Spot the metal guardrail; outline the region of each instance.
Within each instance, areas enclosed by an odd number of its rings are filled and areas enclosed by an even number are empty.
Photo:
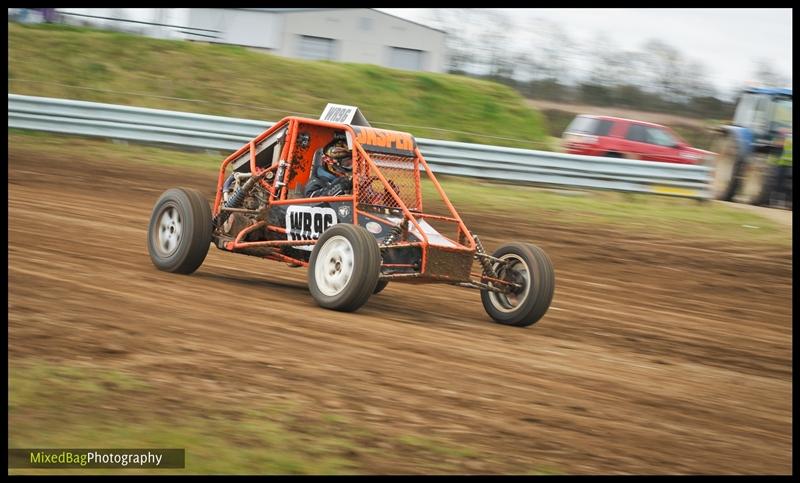
[[[533,184],[662,194],[702,199],[709,198],[710,168],[702,166],[597,157],[417,138],[418,146],[435,173]],[[227,151],[234,151],[275,123],[216,116],[80,101],[8,94],[8,127],[145,142],[149,142]]]

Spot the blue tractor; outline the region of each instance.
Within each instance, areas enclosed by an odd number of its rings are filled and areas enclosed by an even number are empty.
[[[717,128],[717,136],[711,148],[717,155],[714,160],[711,188],[714,199],[760,205],[782,206],[791,209],[792,186],[791,173],[792,89],[752,87],[745,90],[738,103],[732,124]]]

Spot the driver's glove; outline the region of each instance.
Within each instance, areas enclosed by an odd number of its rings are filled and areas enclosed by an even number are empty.
[[[331,183],[326,190],[325,196],[337,196],[345,194],[352,192],[352,179],[349,175],[345,177],[341,177],[331,182]]]

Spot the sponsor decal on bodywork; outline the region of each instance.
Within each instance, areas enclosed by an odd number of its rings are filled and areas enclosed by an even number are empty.
[[[415,139],[410,134],[402,132],[354,126],[353,127],[356,134],[356,139],[366,150],[383,153],[407,156],[414,156],[414,150],[416,147]]]
[[[375,222],[370,221],[365,224],[365,228],[371,233],[375,234],[379,234],[383,231],[381,225]]]
[[[328,207],[291,206],[286,210],[285,220],[288,240],[315,240],[319,238],[322,233],[331,226],[338,223],[336,211]],[[295,247],[302,250],[311,251],[314,247],[311,245],[302,245]]]

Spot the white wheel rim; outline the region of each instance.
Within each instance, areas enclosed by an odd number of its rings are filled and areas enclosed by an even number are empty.
[[[156,248],[160,255],[165,256],[170,256],[177,251],[182,235],[182,218],[175,206],[167,206],[161,213],[158,219],[156,237]]]
[[[354,255],[352,245],[344,236],[336,235],[327,240],[321,248],[317,256],[314,270],[314,274],[317,286],[322,293],[327,296],[334,296],[340,293],[348,284],[352,277],[354,265]]]
[[[510,277],[503,277],[509,271],[513,271],[517,276],[513,278],[517,280],[524,285],[518,292],[505,294],[496,292],[488,292],[489,299],[494,307],[498,310],[505,313],[511,312],[517,309],[526,301],[529,296],[532,278],[530,269],[523,259],[517,255],[513,254],[506,254],[498,258],[508,262],[506,266],[503,270],[498,270],[499,264],[494,265],[495,270],[501,278],[507,279]]]

